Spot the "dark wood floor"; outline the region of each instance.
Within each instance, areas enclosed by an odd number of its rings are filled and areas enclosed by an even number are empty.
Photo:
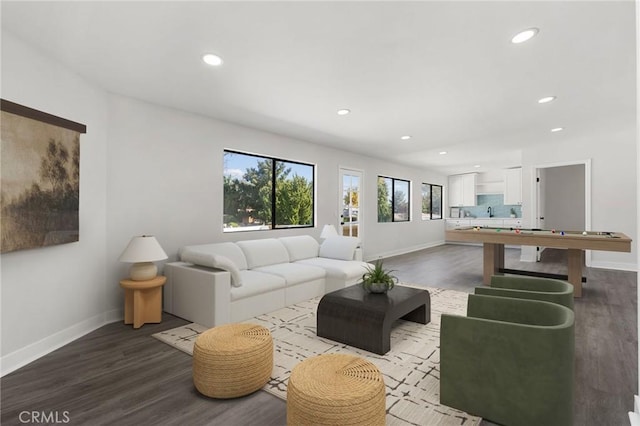
[[[137,330],[120,323],[109,324],[6,376],[1,379],[1,425],[20,425],[20,412],[58,413],[59,420],[69,419],[69,425],[261,425],[284,425],[286,421],[286,403],[262,390],[244,398],[223,401],[201,397],[193,388],[191,376],[191,357],[151,338],[152,333],[186,324],[183,320],[165,314],[162,324],[148,324]],[[637,393],[637,338],[636,273],[587,268],[588,281],[584,288],[584,297],[576,300],[576,370],[575,425],[628,425],[627,411],[633,410],[633,395]],[[387,259],[385,265],[397,270],[396,274],[402,281],[470,292],[481,282],[482,254],[481,247],[446,245]],[[547,251],[548,255],[539,263],[519,263],[519,250],[506,249],[506,267],[561,273],[565,271],[566,259],[562,250]],[[22,420],[30,415],[22,413]]]

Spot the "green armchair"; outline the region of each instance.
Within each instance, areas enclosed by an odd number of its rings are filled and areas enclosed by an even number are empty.
[[[574,302],[574,292],[573,285],[565,281],[554,279],[516,276],[514,275],[494,275],[491,279],[490,287],[484,286],[475,288],[475,294],[529,299],[546,301],[563,305],[573,310]]]
[[[564,306],[548,302],[513,298],[476,295],[469,295],[467,317],[445,314],[441,316],[440,359],[440,403],[447,405],[503,425],[532,426],[572,425],[574,385],[574,312]]]

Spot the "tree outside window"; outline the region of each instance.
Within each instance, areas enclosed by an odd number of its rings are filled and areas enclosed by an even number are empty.
[[[224,232],[228,232],[298,227],[311,227],[314,223],[313,217],[314,187],[313,181],[314,171],[313,165],[229,151],[225,151],[223,183],[224,187]]]
[[[442,186],[433,184],[423,183],[422,186],[422,219],[427,220],[442,219]]]
[[[410,220],[410,181],[380,176],[378,178],[378,222],[401,222]]]

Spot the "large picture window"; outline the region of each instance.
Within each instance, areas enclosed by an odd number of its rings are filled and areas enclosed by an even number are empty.
[[[312,227],[314,223],[314,166],[309,164],[224,150],[224,204],[223,231],[230,232],[288,228],[297,227]]]
[[[378,176],[378,222],[401,222],[410,220],[410,181],[400,179]]]
[[[422,186],[422,219],[427,220],[442,219],[442,186],[433,184],[423,183]]]

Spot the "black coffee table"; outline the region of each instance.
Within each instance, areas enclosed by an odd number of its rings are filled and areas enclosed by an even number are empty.
[[[372,294],[365,291],[359,283],[324,295],[320,301],[317,310],[317,335],[379,354],[384,354],[390,350],[390,335],[391,327],[395,320],[400,319],[426,324],[430,321],[430,296],[427,290],[397,286],[385,294]]]

